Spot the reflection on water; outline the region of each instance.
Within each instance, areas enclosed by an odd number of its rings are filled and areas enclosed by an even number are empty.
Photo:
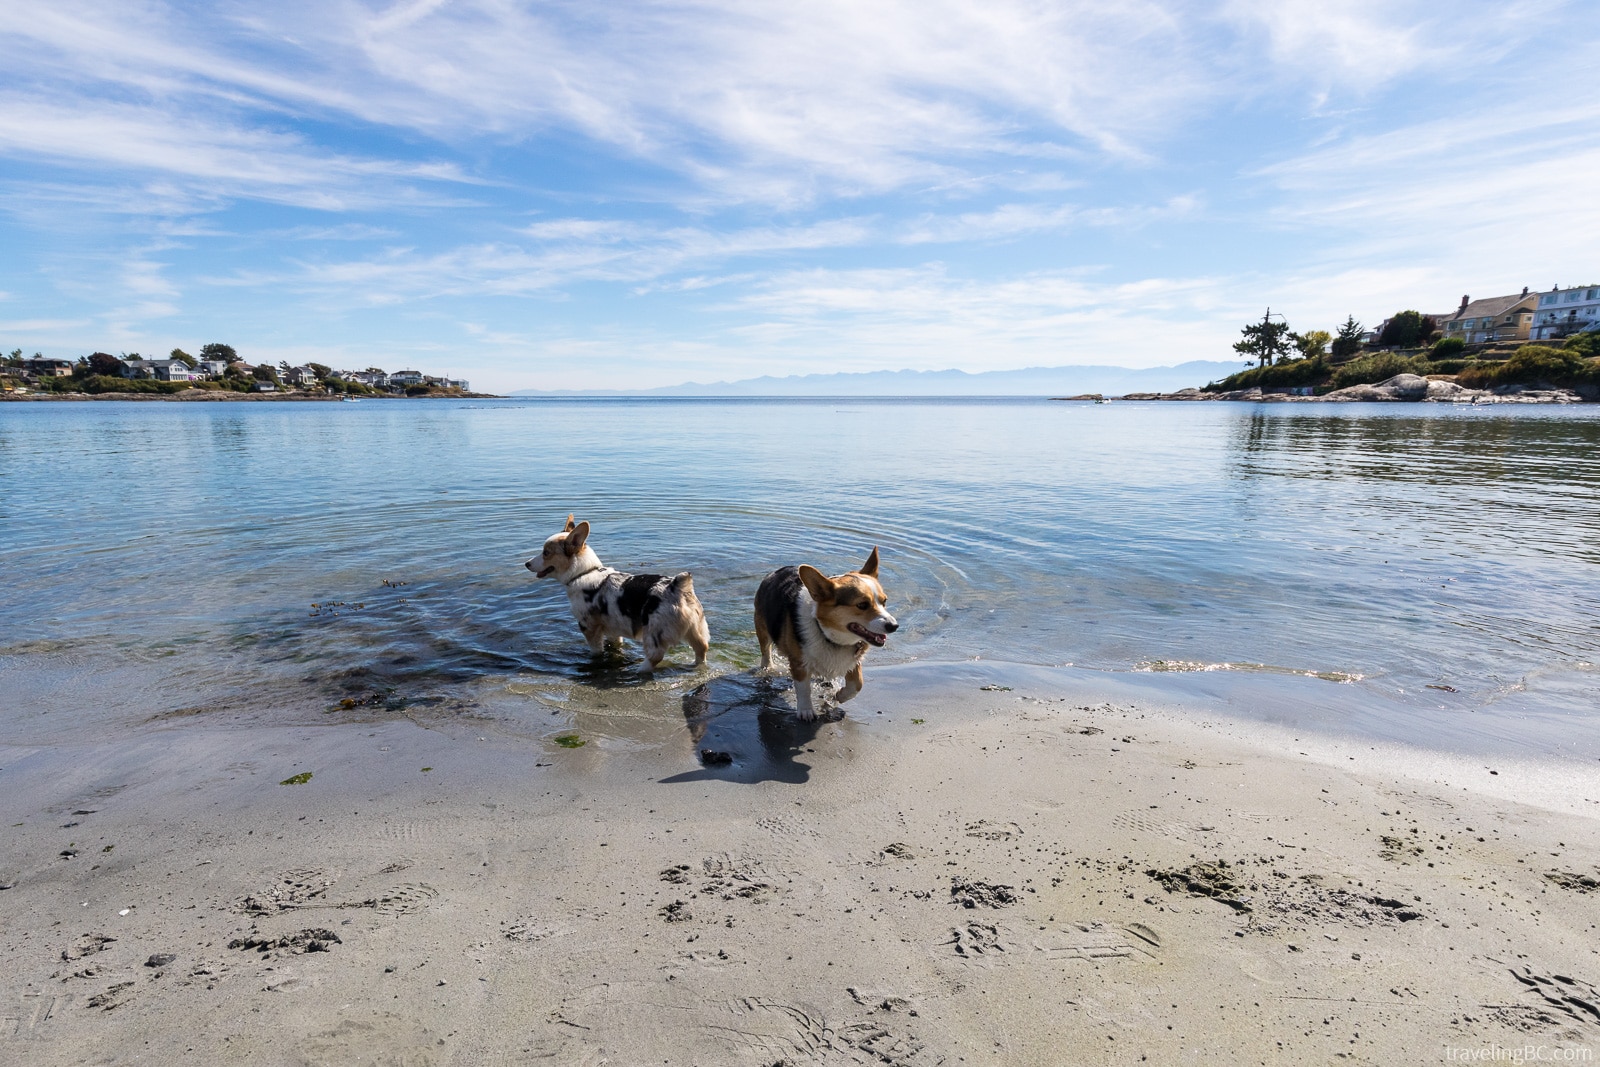
[[[700,685],[682,698],[682,710],[701,768],[661,779],[668,784],[716,779],[744,782],[773,781],[795,785],[809,780],[810,766],[802,758],[828,720],[800,721],[784,696],[791,688],[769,675],[754,670],[725,675]],[[840,717],[836,709],[830,718]]]
[[[9,580],[0,588],[0,652],[11,667],[127,674],[126,706],[29,688],[30,708],[57,707],[62,722],[197,708],[256,707],[261,715],[338,715],[340,707],[468,707],[498,685],[550,679],[569,687],[574,707],[629,690],[675,717],[686,679],[648,680],[636,650],[597,659],[586,650],[558,586],[534,582],[520,563],[574,511],[595,526],[591,542],[605,562],[634,572],[692,570],[713,631],[708,701],[701,748],[765,754],[762,774],[795,774],[804,739],[762,741],[762,723],[789,721],[742,673],[755,664],[750,601],[760,577],[781,564],[809,562],[837,574],[880,546],[885,584],[902,630],[872,661],[997,659],[1128,671],[1159,662],[1198,670],[1239,663],[1339,680],[1407,707],[1451,687],[1485,715],[1536,698],[1553,714],[1593,715],[1600,640],[1600,413],[1587,408],[1470,410],[1438,405],[1262,406],[834,399],[815,401],[400,402],[359,404],[0,404],[0,550]]]

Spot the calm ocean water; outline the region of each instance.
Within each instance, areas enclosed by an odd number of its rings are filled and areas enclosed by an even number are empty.
[[[607,564],[634,571],[691,569],[712,621],[714,669],[731,673],[755,662],[749,602],[759,578],[775,565],[808,561],[831,573],[856,566],[876,544],[901,632],[873,660],[999,660],[1124,672],[1199,669],[1322,677],[1310,683],[1391,705],[1395,716],[1448,701],[1467,714],[1593,725],[1600,678],[1600,411],[1566,408],[1472,409],[1433,405],[1072,404],[1030,400],[824,401],[400,401],[339,404],[16,403],[0,405],[0,669],[6,673],[3,726],[12,738],[53,737],[97,723],[210,714],[261,719],[477,707],[488,693],[549,702],[682,687],[686,676],[641,683],[635,649],[619,660],[589,657],[557,585],[535,582],[521,564],[571,511],[594,525],[591,541]]]

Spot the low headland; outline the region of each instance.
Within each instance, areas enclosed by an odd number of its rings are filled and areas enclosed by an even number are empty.
[[[1122,400],[1300,402],[1359,402],[1384,401],[1477,404],[1578,403],[1600,401],[1600,333],[1590,332],[1570,336],[1561,346],[1534,344],[1465,346],[1448,338],[1427,349],[1368,352],[1342,361],[1324,354],[1276,362],[1244,370],[1216,382],[1167,393],[1128,393],[1120,397],[1086,394],[1052,399],[1089,401]]]
[[[202,347],[199,358],[175,348],[166,359],[143,358],[139,353],[124,353],[119,357],[101,351],[73,360],[47,359],[39,353],[26,360],[19,348],[0,360],[0,400],[21,401],[54,400],[309,401],[435,397],[459,398],[493,396],[470,391],[467,381],[407,369],[392,374],[374,366],[361,370],[340,370],[315,362],[294,366],[286,362],[249,364],[229,345],[214,343]]]

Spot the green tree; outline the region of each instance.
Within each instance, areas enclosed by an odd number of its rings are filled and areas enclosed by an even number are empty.
[[[1337,360],[1350,359],[1360,351],[1363,326],[1352,317],[1347,317],[1347,322],[1339,327],[1338,332],[1331,345],[1331,354]]]
[[[191,369],[195,368],[197,361],[195,358],[180,348],[174,348],[171,352],[169,358],[182,362],[186,366]]]
[[[1397,313],[1386,323],[1377,340],[1378,348],[1410,348],[1419,346],[1430,336],[1436,326],[1432,319],[1414,310],[1405,310]]]
[[[6,362],[11,365],[19,365],[23,362],[22,355],[22,349],[18,348],[9,353],[6,358]]]
[[[281,384],[279,376],[276,369],[267,364],[260,364],[255,366],[252,372],[255,379],[259,381],[269,381],[275,384]]]
[[[125,367],[124,362],[116,357],[104,352],[95,352],[88,357],[87,364],[90,375],[105,376],[121,376]]]
[[[1304,334],[1292,333],[1288,336],[1300,354],[1300,358],[1315,358],[1325,354],[1333,336],[1326,331],[1314,330]]]
[[[1290,350],[1288,338],[1290,332],[1287,323],[1283,321],[1274,322],[1269,308],[1261,322],[1249,324],[1242,328],[1243,338],[1233,345],[1234,349],[1247,359],[1257,360],[1264,367],[1281,359]]]
[[[239,359],[237,352],[232,346],[220,343],[210,343],[203,346],[201,350],[201,358],[209,361],[214,360],[219,360],[231,363]]]
[[[331,367],[315,362],[311,362],[307,364],[315,374],[319,380],[326,381],[331,377],[333,372]]]

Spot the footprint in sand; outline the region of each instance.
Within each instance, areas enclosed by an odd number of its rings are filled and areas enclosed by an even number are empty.
[[[1119,927],[1097,922],[1074,922],[1038,931],[1031,936],[1032,950],[1051,960],[1066,960],[1153,959],[1158,955],[1160,940],[1153,930],[1142,924],[1135,924],[1131,927]]]
[[[1188,842],[1194,840],[1194,831],[1184,824],[1163,820],[1139,811],[1121,812],[1112,818],[1112,825],[1118,829],[1153,836],[1162,836],[1176,840]]]
[[[377,913],[392,916],[414,913],[428,906],[440,894],[437,889],[425,883],[399,885],[358,902],[342,903],[339,907],[372,907]]]
[[[235,902],[234,909],[252,915],[267,915],[326,903],[326,894],[337,880],[317,869],[298,869],[281,873],[271,886],[259,892],[246,895]]]
[[[1009,841],[1022,836],[1022,829],[1014,822],[993,822],[989,820],[980,820],[965,827],[965,836],[992,841]]]
[[[0,1038],[19,1038],[23,1039],[47,1036],[47,1026],[70,1000],[70,996],[58,996],[32,991],[22,993],[18,1009],[0,1016]]]
[[[369,1020],[345,1019],[333,1028],[312,1035],[301,1042],[298,1050],[302,1061],[310,1067],[344,1067],[351,1064],[381,1064],[387,1067],[430,1067],[441,1062],[443,1040],[440,1036],[417,1024],[392,1014],[382,1013]]]

